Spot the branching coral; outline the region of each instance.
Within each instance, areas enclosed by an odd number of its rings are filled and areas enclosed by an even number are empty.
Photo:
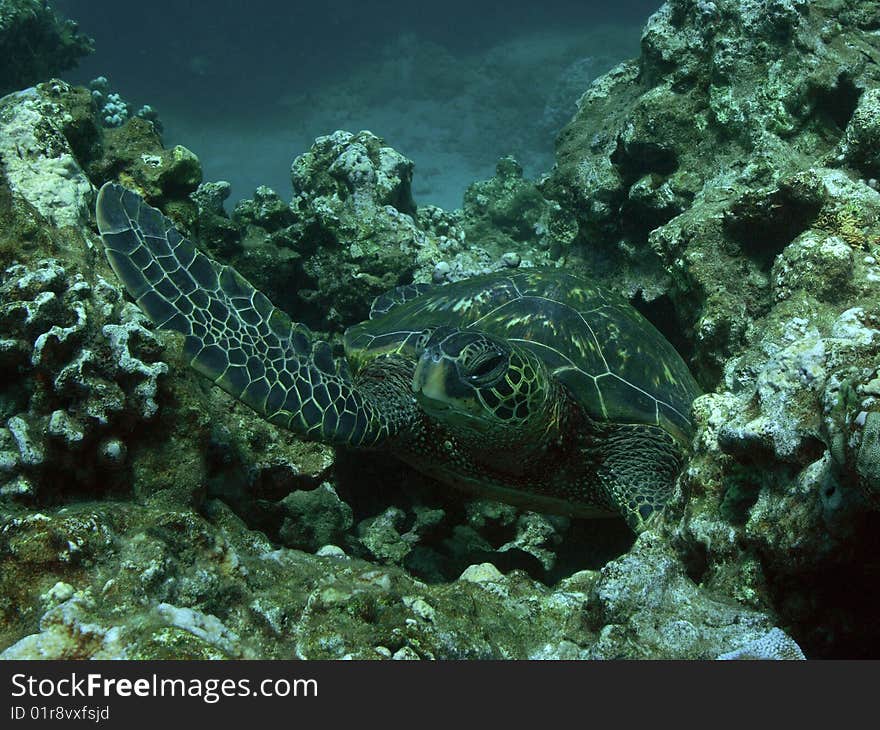
[[[135,423],[152,419],[158,410],[156,401],[159,379],[169,367],[156,359],[162,346],[133,305],[121,303],[120,291],[101,278],[94,286],[53,259],[45,259],[32,266],[17,264],[7,269],[0,279],[0,327],[4,333],[0,355],[0,367],[9,374],[0,393],[6,429],[0,429],[0,474],[6,493],[35,495],[43,481],[48,485],[60,469],[70,469],[68,477],[89,483],[108,460],[107,453],[120,454],[120,448],[107,450],[108,440],[122,440]]]

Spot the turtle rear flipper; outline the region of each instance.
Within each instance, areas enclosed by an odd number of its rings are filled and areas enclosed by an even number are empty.
[[[317,340],[306,326],[292,321],[231,267],[222,265],[203,254],[176,230],[172,222],[134,193],[112,182],[101,187],[96,204],[97,223],[109,262],[131,296],[159,329],[173,330],[186,335],[184,349],[192,366],[227,392],[273,422],[311,439],[357,446],[374,444],[383,435],[369,403],[353,388],[346,367],[337,366],[326,343]]]

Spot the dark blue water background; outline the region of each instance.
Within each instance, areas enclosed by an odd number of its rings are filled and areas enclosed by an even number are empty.
[[[637,54],[640,28],[660,0],[505,2],[370,2],[346,0],[314,4],[273,0],[152,0],[140,3],[102,0],[57,0],[56,6],[96,40],[96,53],[65,78],[82,83],[102,74],[109,78],[112,88],[136,106],[152,104],[165,124],[165,144],[184,144],[201,157],[207,179],[226,179],[233,184],[232,202],[251,195],[258,184],[270,185],[285,198],[290,198],[289,165],[295,156],[307,150],[314,137],[341,129],[369,129],[416,162],[413,190],[417,202],[458,208],[464,188],[473,180],[491,177],[497,157],[513,153],[532,177],[551,168],[553,140],[589,80],[619,61]]]

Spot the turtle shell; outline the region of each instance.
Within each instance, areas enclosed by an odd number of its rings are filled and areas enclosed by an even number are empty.
[[[369,321],[349,329],[345,336],[346,353],[355,370],[371,359],[388,353],[417,358],[420,335],[427,328],[443,325],[478,330],[534,351],[593,419],[610,422],[659,425],[680,441],[688,440],[694,430],[690,419],[691,402],[700,393],[697,384],[677,351],[634,307],[613,292],[583,279],[558,270],[528,269],[515,272],[490,274],[439,287],[405,286],[375,300]]]

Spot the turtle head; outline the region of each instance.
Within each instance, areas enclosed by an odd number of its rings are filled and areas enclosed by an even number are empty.
[[[421,352],[414,372],[412,387],[418,401],[425,412],[452,431],[464,434],[491,435],[494,441],[515,442],[538,435],[554,415],[551,379],[544,365],[529,351],[484,333],[443,327],[423,332],[421,339]]]

